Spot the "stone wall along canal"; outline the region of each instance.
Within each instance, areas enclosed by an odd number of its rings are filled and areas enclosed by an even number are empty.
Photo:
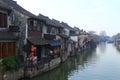
[[[118,49],[119,48],[117,48],[112,44],[104,44],[106,43],[98,45],[96,49],[92,50],[89,50],[83,53],[79,53],[81,54],[78,56],[73,57],[68,59],[65,63],[61,64],[60,66],[55,69],[53,69],[53,70],[38,76],[32,79],[35,80],[119,80],[120,78],[120,53]]]

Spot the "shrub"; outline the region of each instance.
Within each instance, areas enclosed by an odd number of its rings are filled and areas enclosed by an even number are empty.
[[[3,65],[1,61],[0,64],[1,67]]]
[[[4,59],[2,62],[5,69],[6,70],[18,70],[19,66],[19,64],[16,60],[14,56],[10,56],[5,58]]]

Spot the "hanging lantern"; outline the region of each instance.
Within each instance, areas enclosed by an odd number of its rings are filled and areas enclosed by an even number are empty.
[[[33,64],[35,62],[35,58],[34,60],[35,56],[34,57],[36,49],[36,48],[33,44],[31,47],[31,59]]]

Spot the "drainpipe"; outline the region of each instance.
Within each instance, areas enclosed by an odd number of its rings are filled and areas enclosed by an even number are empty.
[[[25,37],[24,44],[27,44],[28,32],[28,24],[26,22],[25,33]]]
[[[26,21],[25,33],[24,45],[28,45],[27,44],[28,32],[28,25]],[[28,61],[25,59],[27,58],[27,54],[25,52],[24,57],[24,61]]]
[[[28,25],[26,21],[25,33],[24,45],[27,45],[28,31]],[[27,56],[26,52],[25,51],[24,58],[24,73],[23,77],[25,78],[27,66],[26,68]]]

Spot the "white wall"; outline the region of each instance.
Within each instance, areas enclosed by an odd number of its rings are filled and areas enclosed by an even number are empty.
[[[70,39],[76,42],[78,41],[78,36],[70,36]]]
[[[43,25],[42,30],[42,37],[44,37],[44,34],[47,34],[47,26],[45,25]]]
[[[42,29],[44,30],[42,30],[44,35],[45,34],[47,33],[47,26],[45,25],[44,24]]]
[[[71,31],[65,28],[64,31],[65,31],[65,35],[69,36],[70,32]]]
[[[83,44],[84,46],[83,42],[86,37],[88,37],[88,35],[81,35],[77,38],[79,38],[79,44],[82,48]]]

